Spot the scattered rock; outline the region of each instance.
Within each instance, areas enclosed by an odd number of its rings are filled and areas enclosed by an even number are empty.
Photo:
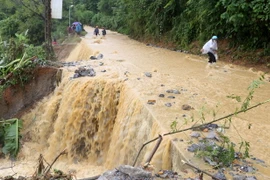
[[[156,177],[165,178],[170,178],[171,180],[171,178],[175,179],[176,178],[177,180],[178,176],[178,173],[176,172],[171,171],[167,170],[160,170],[158,173],[157,175],[156,173]]]
[[[180,91],[178,90],[172,89],[170,89],[165,92],[169,93],[180,94]]]
[[[200,133],[199,132],[195,132],[193,131],[190,136],[193,137],[197,138],[200,137]]]
[[[147,104],[149,104],[154,105],[156,102],[156,100],[148,100]]]
[[[103,54],[99,54],[96,56],[90,56],[90,59],[93,60],[99,60],[103,58]]]
[[[93,68],[89,67],[88,68],[86,67],[79,67],[76,71],[75,69],[75,73],[73,77],[74,78],[82,77],[87,76],[91,76],[91,77],[96,75],[96,73]]]
[[[159,94],[159,97],[165,97],[165,95],[163,94]]]
[[[145,72],[145,74],[144,72],[145,76],[150,77],[152,77],[152,74],[149,72]]]
[[[102,174],[98,179],[99,180],[113,180],[111,179],[124,180],[131,179],[135,180],[146,179],[150,179],[152,176],[151,172],[146,171],[141,168],[129,166],[130,165],[122,165],[114,170],[108,171]]]
[[[220,180],[226,180],[226,178],[223,172],[220,171],[213,175],[214,177]]]
[[[185,110],[189,111],[190,110],[195,108],[193,108],[189,105],[185,104],[183,106],[182,104],[182,109]]]
[[[170,107],[173,105],[170,103],[166,103],[165,106]]]

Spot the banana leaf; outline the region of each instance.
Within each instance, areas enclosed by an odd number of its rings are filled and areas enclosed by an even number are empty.
[[[4,131],[4,133],[2,132],[0,132],[0,134],[4,135],[0,141],[0,142],[3,141],[4,143],[4,147],[3,145],[2,152],[6,155],[10,155],[11,158],[16,158],[17,155],[19,151],[19,144],[20,134],[20,130],[22,127],[22,121],[18,119],[14,118],[15,119],[3,120],[5,121],[0,121],[0,131]]]

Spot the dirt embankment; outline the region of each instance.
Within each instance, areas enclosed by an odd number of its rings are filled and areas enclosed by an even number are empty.
[[[11,86],[4,91],[0,100],[0,117],[7,119],[17,117],[19,117],[21,113],[33,105],[34,103],[50,93],[54,90],[57,84],[57,80],[60,72],[57,68],[51,67],[39,67],[34,70],[33,77],[33,79],[23,86],[19,85]]]
[[[4,91],[0,100],[0,117],[7,119],[16,117],[20,117],[22,113],[32,107],[34,103],[51,93],[56,88],[57,84],[61,79],[61,70],[55,67],[39,67],[34,70],[33,75],[33,79],[23,86],[19,85],[12,86],[8,88]],[[62,61],[67,58],[72,50],[76,45],[76,43],[69,44],[64,44],[54,46],[54,51],[58,61]]]

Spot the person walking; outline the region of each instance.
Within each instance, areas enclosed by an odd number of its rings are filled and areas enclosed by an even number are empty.
[[[202,54],[208,54],[209,58],[208,64],[209,63],[211,64],[216,63],[217,59],[218,59],[217,52],[218,48],[217,43],[217,38],[218,40],[217,36],[212,36],[212,38],[207,42],[206,42],[201,50]]]
[[[99,35],[99,29],[97,25],[94,31],[94,35],[97,35],[95,36]]]
[[[107,29],[103,28],[102,33],[103,37],[107,36],[106,35],[106,30]]]

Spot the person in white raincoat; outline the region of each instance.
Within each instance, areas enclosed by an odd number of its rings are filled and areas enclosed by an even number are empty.
[[[206,43],[205,44],[201,50],[202,54],[208,54],[209,58],[209,59],[208,63],[213,64],[211,63],[216,63],[217,59],[218,59],[217,52],[218,48],[217,43],[217,36],[214,36]]]

